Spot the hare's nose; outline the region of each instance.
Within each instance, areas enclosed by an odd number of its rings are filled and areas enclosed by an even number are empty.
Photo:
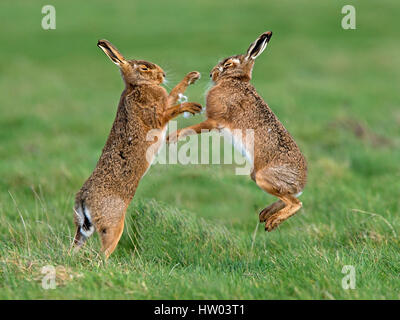
[[[166,77],[166,75],[164,71],[163,73],[163,77]]]
[[[209,74],[210,78],[212,77],[212,73]]]

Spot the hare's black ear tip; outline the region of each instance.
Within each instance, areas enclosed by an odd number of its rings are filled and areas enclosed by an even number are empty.
[[[99,39],[101,40],[98,40],[97,45],[99,47],[104,46],[106,42],[107,41],[103,39]]]
[[[263,34],[263,35],[267,40],[268,42],[272,36],[273,32],[272,34],[272,31],[268,31]]]

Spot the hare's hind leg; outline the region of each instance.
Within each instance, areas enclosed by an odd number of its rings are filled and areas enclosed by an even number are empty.
[[[262,210],[259,214],[259,218],[260,222],[265,222],[268,217],[285,207],[285,203],[281,200],[278,200]]]
[[[261,222],[265,222],[265,231],[271,231],[277,227],[281,223],[293,215],[302,207],[302,203],[294,196],[299,192],[300,187],[297,184],[297,174],[286,167],[270,167],[258,171],[255,175],[255,179],[254,179],[259,187],[268,193],[273,195],[279,198],[279,200],[262,210],[259,217]]]
[[[296,213],[302,206],[302,204],[295,196],[291,195],[287,195],[285,196],[281,196],[281,200],[285,203],[285,207],[282,209],[271,215],[266,219],[265,226],[265,230],[267,231],[271,231],[274,229],[281,223]]]

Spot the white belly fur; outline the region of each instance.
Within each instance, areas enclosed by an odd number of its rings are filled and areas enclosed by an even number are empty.
[[[233,145],[236,150],[242,154],[242,156],[246,158],[253,167],[254,164],[254,150],[250,150],[249,146],[246,145],[246,136],[235,130],[233,131],[228,128],[225,127],[220,130],[224,137],[232,141]]]
[[[168,128],[168,123],[161,132],[159,141],[156,142],[156,146],[155,146],[153,154],[152,154],[150,163],[148,167],[142,177],[147,174],[147,173],[151,166],[153,164],[156,157],[160,151],[165,141],[166,137],[167,130]]]

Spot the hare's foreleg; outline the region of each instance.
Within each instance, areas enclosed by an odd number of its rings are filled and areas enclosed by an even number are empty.
[[[202,133],[202,131],[209,131],[217,128],[217,123],[211,119],[207,119],[207,120],[197,124],[178,130],[170,134],[167,138],[166,142],[169,143],[174,143],[178,141],[180,139],[187,136]]]
[[[107,228],[102,229],[99,231],[102,245],[101,250],[104,254],[107,259],[115,249],[121,237],[124,228],[125,212],[124,212],[122,216],[114,222]]]
[[[174,118],[181,114],[185,112],[189,112],[193,114],[195,114],[201,112],[202,108],[200,104],[192,102],[184,102],[184,103],[173,106],[167,109],[164,113],[163,118],[163,123],[167,123]]]
[[[173,88],[168,97],[168,106],[172,106],[178,102],[176,101],[180,98],[178,97],[183,94],[189,85],[194,83],[196,80],[200,78],[200,73],[195,71],[188,73],[180,83]]]

